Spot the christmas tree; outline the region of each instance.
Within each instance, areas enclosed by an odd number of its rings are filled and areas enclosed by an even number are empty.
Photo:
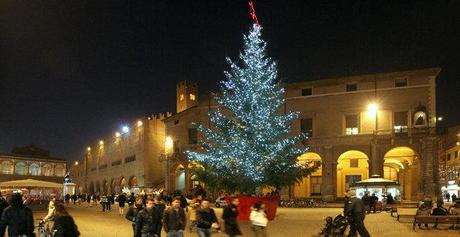
[[[261,37],[261,26],[254,23],[248,35],[244,35],[244,45],[243,52],[239,54],[240,64],[236,63],[227,58],[231,70],[225,72],[227,80],[221,83],[221,92],[214,97],[218,105],[217,109],[209,113],[210,127],[198,125],[198,129],[204,137],[199,141],[203,151],[197,152],[187,152],[187,156],[194,166],[192,170],[198,180],[204,182],[208,188],[233,192],[252,192],[258,187],[268,186],[278,188],[293,184],[309,174],[317,168],[313,163],[299,163],[296,158],[308,150],[301,143],[306,138],[306,134],[299,134],[295,136],[289,136],[292,121],[297,118],[298,113],[292,112],[283,112],[285,90],[277,79],[278,75],[276,63],[266,55],[266,43]]]

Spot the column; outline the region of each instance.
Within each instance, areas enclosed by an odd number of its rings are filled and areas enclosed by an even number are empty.
[[[320,155],[323,155],[322,160],[322,186],[321,184],[322,199],[326,201],[331,201],[335,200],[336,194],[336,184],[337,162],[333,156],[333,151],[332,146],[322,147]]]
[[[421,186],[420,184],[421,191],[425,197],[430,196],[433,200],[437,197],[436,195],[440,192],[437,189],[438,185],[439,177],[434,177],[440,174],[435,170],[439,166],[434,164],[438,162],[437,149],[437,142],[435,137],[429,137],[423,139],[422,144],[421,178]]]

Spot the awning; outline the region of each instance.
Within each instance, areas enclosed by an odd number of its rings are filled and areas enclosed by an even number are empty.
[[[390,180],[382,178],[368,178],[370,179],[363,180],[358,182],[353,185],[354,187],[359,186],[363,187],[380,186],[400,186],[397,182]]]
[[[26,179],[22,180],[17,180],[2,182],[0,183],[0,187],[11,188],[63,188],[63,184],[45,181],[30,179]]]

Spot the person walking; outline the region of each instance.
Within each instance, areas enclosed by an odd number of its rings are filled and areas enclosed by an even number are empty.
[[[373,213],[376,213],[376,207],[378,199],[378,197],[374,194],[376,193],[372,193],[372,194],[369,198],[369,203],[370,209],[369,213],[373,211]]]
[[[134,195],[134,193],[131,193],[129,197],[127,198],[127,202],[130,207],[134,205],[135,201],[137,201],[137,200]]]
[[[211,208],[208,200],[203,200],[201,204],[201,209],[200,207],[197,211],[197,232],[199,237],[210,237],[211,235],[212,228],[218,229],[219,227],[218,223],[217,218],[213,209]]]
[[[3,197],[0,192],[0,216],[1,218],[1,213],[2,215],[4,209],[8,207],[8,204],[4,197]]]
[[[362,200],[356,197],[356,190],[351,190],[346,193],[349,199],[346,205],[345,215],[349,219],[350,225],[350,231],[347,237],[352,237],[356,236],[357,231],[361,237],[371,237],[364,225],[364,221],[366,213],[364,204],[363,204]]]
[[[102,212],[105,212],[106,208],[107,208],[108,200],[107,196],[104,194],[102,194],[100,198],[100,203],[102,207]]]
[[[142,210],[137,214],[135,228],[135,237],[158,237],[161,232],[161,223],[162,213],[160,208],[155,208],[155,200],[152,198],[148,198],[146,201],[146,208]]]
[[[164,228],[165,232],[167,233],[167,237],[183,237],[183,233],[186,225],[186,217],[184,209],[180,207],[180,198],[176,198],[171,201],[171,206],[166,209],[163,216]]]
[[[80,232],[79,232],[74,220],[65,209],[64,205],[60,204],[57,204],[55,210],[56,210],[55,215],[53,228],[52,228],[55,232],[53,236],[54,237],[76,237],[80,236]]]
[[[197,219],[197,210],[199,209],[201,201],[196,199],[194,199],[192,200],[190,205],[188,206],[189,222],[189,232],[191,233],[196,229]]]
[[[365,207],[366,212],[369,213],[370,211],[370,195],[369,197],[367,190],[361,199]]]
[[[33,214],[30,208],[24,205],[23,204],[22,195],[19,193],[14,193],[11,197],[11,205],[4,209],[0,221],[0,235],[1,237],[5,236],[6,228],[8,228],[8,236],[13,237],[18,236],[35,237],[34,231]]]
[[[445,198],[448,203],[450,201],[450,197],[451,197],[449,192],[446,192],[445,194]]]
[[[163,214],[165,210],[166,206],[165,205],[162,201],[159,196],[155,196],[154,198],[155,204],[155,213],[158,213],[159,215],[160,220],[157,225],[156,228],[155,233],[157,236],[161,236],[161,232],[163,225]]]
[[[253,232],[254,237],[266,237],[267,235],[266,230],[268,223],[268,219],[265,212],[265,205],[262,201],[258,201],[254,203],[252,210],[250,214],[250,221],[252,222],[252,226],[251,228]]]
[[[48,221],[48,220],[53,218],[54,217],[55,209],[56,198],[55,197],[51,197],[53,198],[49,201],[48,207],[48,211],[47,215],[43,218],[43,221]]]
[[[230,237],[234,237],[242,235],[242,233],[240,229],[237,221],[239,200],[238,198],[232,198],[231,203],[225,207],[223,211],[222,218],[224,220],[225,226],[225,233]]]
[[[453,203],[456,203],[457,199],[457,195],[455,193],[453,194],[452,194],[451,198]]]
[[[137,198],[134,205],[129,207],[128,211],[125,217],[127,219],[132,222],[133,236],[136,237],[136,231],[135,226],[137,214],[143,209],[143,202],[142,198]]]
[[[124,209],[126,201],[126,197],[124,193],[120,193],[122,194],[118,195],[117,199],[119,207],[119,215],[124,215]]]

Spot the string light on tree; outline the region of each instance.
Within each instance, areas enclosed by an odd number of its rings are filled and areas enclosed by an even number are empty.
[[[298,114],[294,112],[280,113],[281,109],[285,102],[285,92],[277,78],[278,74],[276,63],[266,55],[266,43],[261,37],[262,27],[258,24],[251,0],[250,6],[254,23],[248,34],[244,36],[244,44],[243,51],[240,55],[240,65],[227,58],[230,68],[225,74],[227,80],[222,82],[220,92],[215,98],[218,105],[217,109],[209,113],[210,127],[198,125],[198,130],[205,136],[200,142],[204,152],[187,152],[188,159],[201,165],[192,169],[198,180],[205,182],[208,188],[232,191],[254,191],[257,187],[268,186],[279,188],[294,183],[315,170],[317,166],[297,162],[297,158],[308,150],[300,144],[307,137],[304,133],[292,137],[288,136],[291,122],[297,118]]]

